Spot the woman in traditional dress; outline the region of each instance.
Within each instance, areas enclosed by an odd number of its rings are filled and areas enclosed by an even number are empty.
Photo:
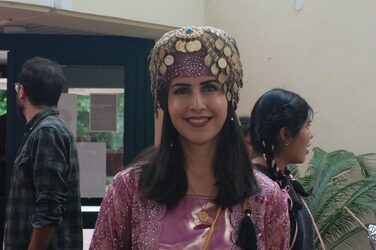
[[[287,196],[276,183],[259,173],[253,173],[248,153],[242,137],[235,111],[238,100],[238,92],[242,85],[242,69],[238,50],[235,40],[222,30],[210,27],[186,27],[165,33],[151,51],[149,63],[151,72],[152,90],[155,100],[155,108],[164,110],[160,144],[157,149],[146,157],[133,163],[115,176],[104,197],[91,244],[91,249],[263,249],[288,249],[290,235]]]

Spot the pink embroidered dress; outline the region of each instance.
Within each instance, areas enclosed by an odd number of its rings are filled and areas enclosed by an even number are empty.
[[[121,249],[201,249],[206,236],[213,222],[217,209],[211,199],[207,197],[188,195],[183,198],[176,207],[168,209],[164,206],[152,201],[141,201],[139,190],[139,178],[142,166],[132,166],[118,173],[114,178],[103,200],[91,244],[90,249],[110,250]],[[261,190],[249,199],[252,212],[252,219],[257,233],[258,249],[279,250],[288,249],[290,236],[289,219],[287,199],[287,193],[281,190],[277,184],[260,172],[255,171],[255,175]],[[237,228],[243,216],[243,202],[230,208],[222,209],[210,239],[207,249],[238,249],[235,244]],[[204,208],[209,215],[209,219],[203,223],[198,218],[198,213]]]

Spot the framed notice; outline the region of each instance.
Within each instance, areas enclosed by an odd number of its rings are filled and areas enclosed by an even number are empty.
[[[100,198],[104,196],[105,191],[106,169],[106,143],[102,142],[89,143],[85,142],[78,142],[77,145],[78,155],[80,170],[80,187],[81,197],[86,198]]]
[[[112,132],[116,131],[117,119],[117,94],[90,94],[90,117],[89,124],[91,132]]]

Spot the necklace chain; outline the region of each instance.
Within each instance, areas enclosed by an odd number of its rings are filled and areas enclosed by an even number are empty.
[[[207,207],[210,203],[210,201],[203,205],[200,200],[200,199],[194,189],[192,184],[191,184],[188,179],[188,184],[189,184],[191,188],[190,188],[193,193],[195,199],[198,203],[200,207],[200,211],[199,211],[197,216],[198,216],[199,221],[203,223],[205,222],[209,219],[209,215],[207,211],[206,212]]]

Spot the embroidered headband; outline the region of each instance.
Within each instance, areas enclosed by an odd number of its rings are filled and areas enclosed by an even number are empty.
[[[243,85],[242,79],[243,75],[239,53],[235,39],[230,36],[222,30],[211,27],[185,27],[165,33],[157,42],[149,55],[149,68],[151,73],[152,91],[155,103],[155,110],[160,106],[160,90],[166,87],[169,81],[175,77],[179,76],[186,77],[192,76],[211,75],[215,76],[218,82],[224,85],[224,90],[227,100],[233,104],[235,108],[239,100],[239,90]]]

